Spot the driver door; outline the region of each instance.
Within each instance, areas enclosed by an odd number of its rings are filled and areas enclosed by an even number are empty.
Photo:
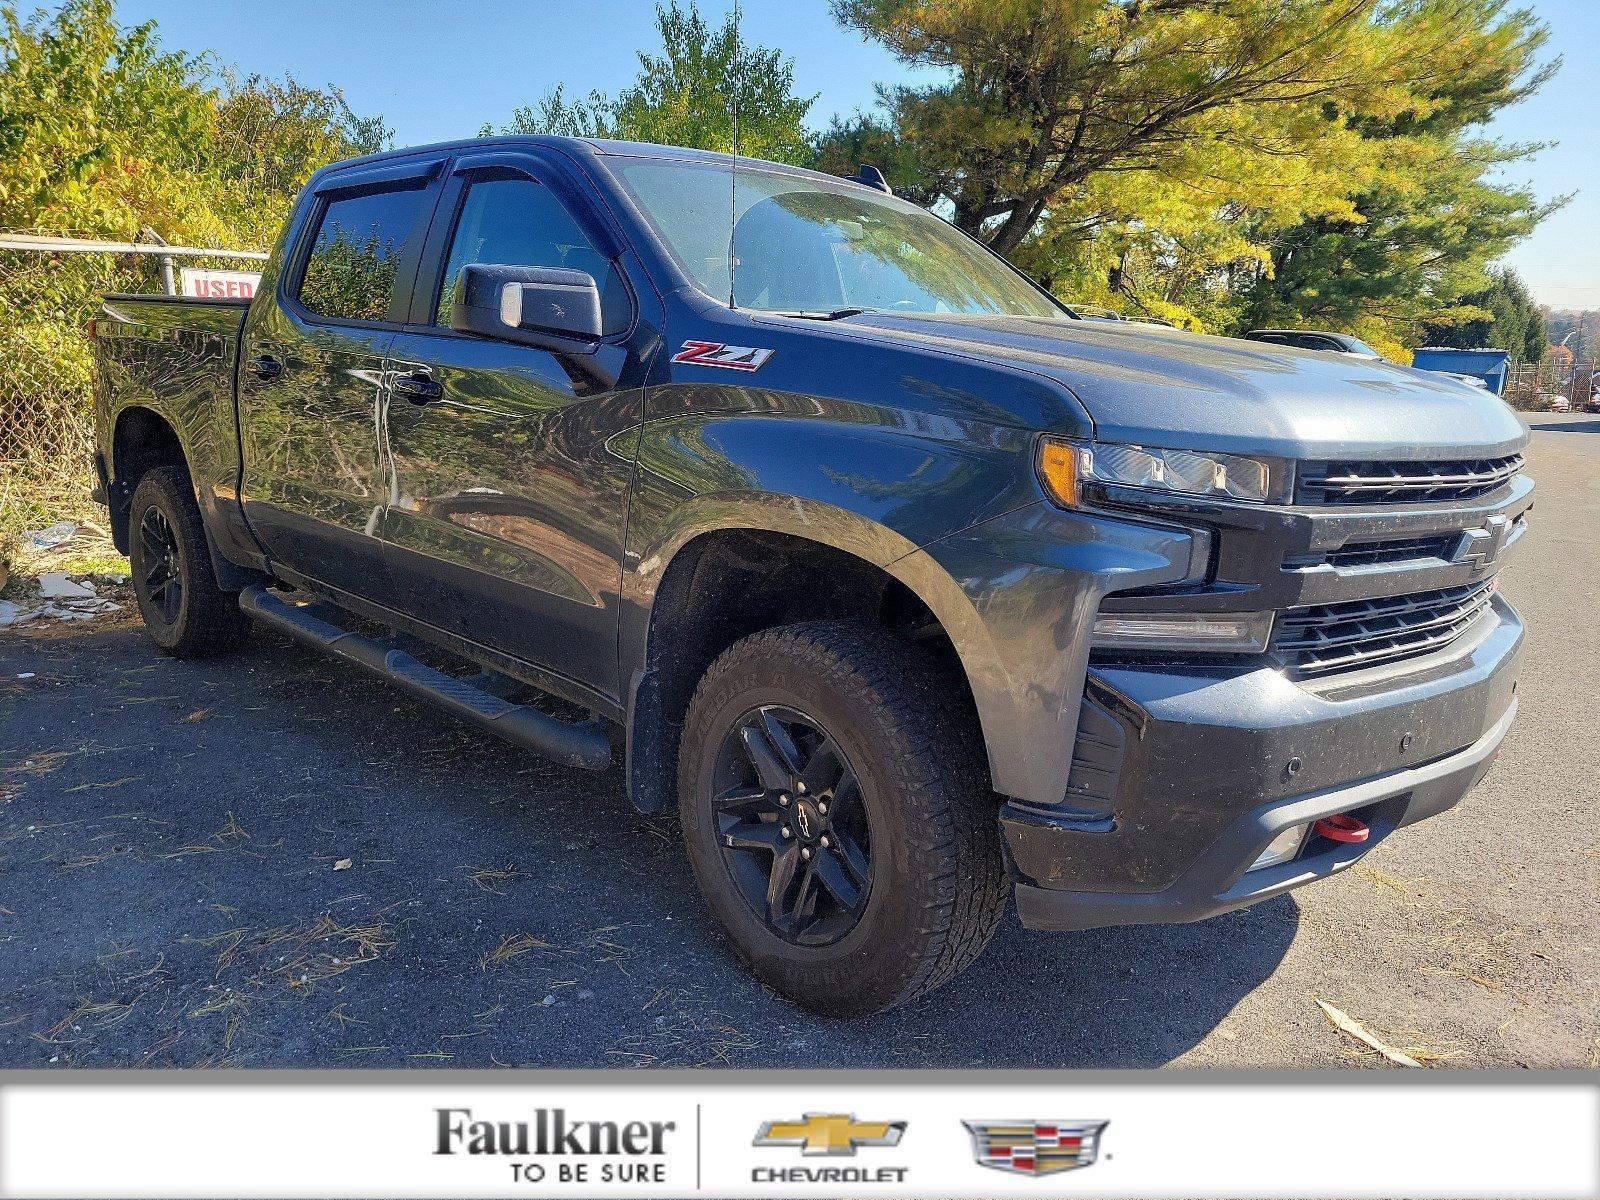
[[[411,322],[394,338],[386,366],[392,384],[384,403],[384,449],[390,472],[388,499],[379,527],[391,571],[416,615],[430,624],[614,697],[618,694],[616,639],[625,524],[641,409],[642,355],[630,353],[617,386],[604,387],[551,351],[454,331],[448,324],[455,280],[462,267],[474,263],[578,269],[600,283],[606,340],[627,343],[635,321],[634,297],[617,263],[618,248],[596,235],[569,188],[562,188],[533,160],[496,154],[460,165],[446,185],[413,301]]]

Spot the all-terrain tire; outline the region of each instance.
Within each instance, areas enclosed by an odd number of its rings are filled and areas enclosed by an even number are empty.
[[[712,916],[762,983],[822,1016],[856,1018],[910,1002],[954,977],[977,959],[997,928],[1009,892],[999,846],[996,797],[990,787],[979,729],[963,682],[927,651],[865,621],[799,623],[750,635],[725,651],[708,670],[688,707],[680,754],[680,816],[691,864]],[[871,829],[871,881],[856,925],[833,945],[799,945],[781,936],[738,886],[733,859],[718,838],[718,760],[734,731],[771,705],[775,711],[805,713],[842,748],[853,767]]]
[[[135,489],[129,515],[129,548],[132,585],[149,635],[162,652],[180,658],[200,658],[227,652],[242,644],[250,632],[251,620],[238,606],[237,594],[222,590],[216,581],[202,519],[186,469],[169,465],[146,472]]]

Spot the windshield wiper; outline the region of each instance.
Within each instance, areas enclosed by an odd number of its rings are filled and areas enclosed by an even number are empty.
[[[778,314],[805,319],[824,321],[836,320],[841,318],[873,312],[878,310],[864,307],[846,307],[828,311],[805,311],[775,310]]]

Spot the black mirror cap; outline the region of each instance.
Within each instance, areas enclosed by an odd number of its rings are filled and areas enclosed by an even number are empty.
[[[462,268],[455,283],[449,324],[456,331],[526,344],[562,353],[592,353],[604,335],[598,283],[589,273],[573,269],[472,263]]]

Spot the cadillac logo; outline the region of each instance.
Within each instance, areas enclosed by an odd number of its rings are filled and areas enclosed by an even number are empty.
[[[1033,1176],[1051,1174],[1092,1165],[1097,1159],[1100,1134],[1109,1122],[1104,1120],[1059,1119],[1039,1121],[963,1121],[972,1137],[976,1161],[982,1166]]]

